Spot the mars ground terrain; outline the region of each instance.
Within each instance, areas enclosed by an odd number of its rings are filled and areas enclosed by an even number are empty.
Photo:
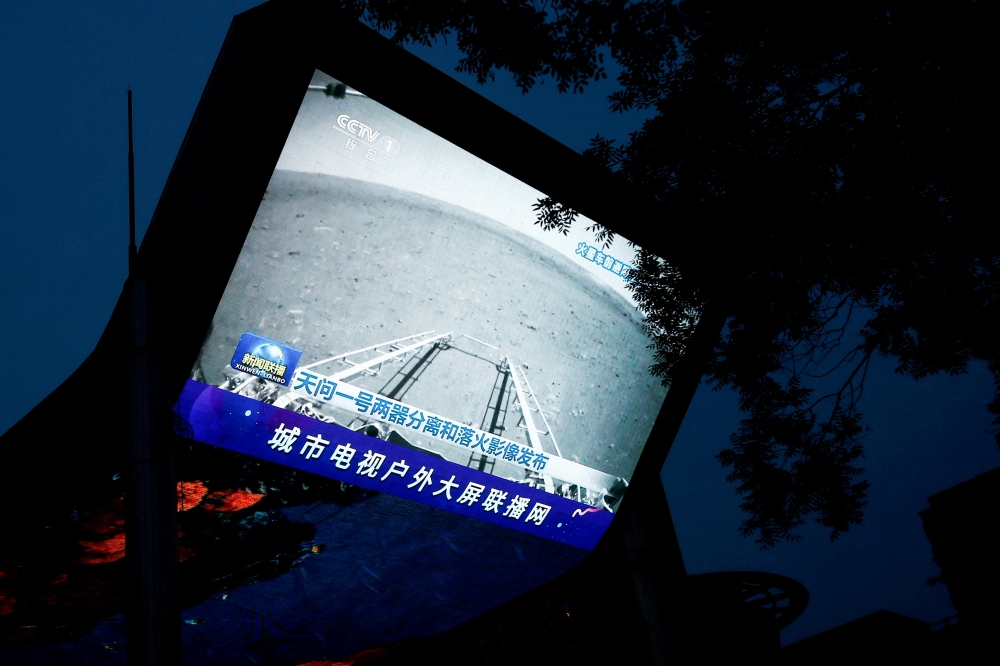
[[[340,177],[276,170],[220,304],[198,362],[207,383],[221,384],[240,335],[248,331],[304,351],[299,366],[341,353],[429,330],[453,334],[451,344],[436,355],[399,401],[478,427],[483,419],[497,376],[501,354],[523,368],[565,458],[629,479],[667,389],[647,371],[653,359],[640,314],[627,300],[598,282],[567,257],[509,227],[459,207],[407,191]],[[384,393],[403,364],[387,363],[377,376],[356,375],[348,381],[367,390]],[[517,427],[518,414],[511,408],[503,436],[518,442],[527,440]],[[467,465],[469,455],[446,445],[436,444],[448,458]],[[362,421],[333,409],[329,415],[339,423],[356,429]],[[315,369],[327,373],[345,367],[335,362]],[[501,463],[494,472],[510,476]],[[436,445],[416,439],[415,443],[431,448]]]

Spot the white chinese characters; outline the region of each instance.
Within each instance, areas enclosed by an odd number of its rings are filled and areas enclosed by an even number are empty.
[[[276,429],[272,438],[268,443],[272,449],[286,453],[290,453],[294,443],[301,433],[299,427],[294,427],[290,429],[286,429],[284,423],[281,423],[279,427]]]
[[[356,465],[354,475],[380,481],[376,488],[384,484],[402,484],[409,493],[421,493],[426,487],[437,488],[428,493],[429,497],[439,498],[436,502],[454,503],[468,509],[476,507],[501,517],[541,526],[552,509],[550,505],[536,502],[531,506],[532,499],[517,494],[507,503],[509,492],[501,488],[489,488],[483,484],[472,481],[465,482],[464,489],[458,492],[462,485],[453,473],[448,479],[441,479],[435,484],[434,469],[423,465],[411,475],[411,467],[405,459],[387,460],[387,454],[368,449]],[[283,421],[274,431],[267,443],[272,450],[287,454],[291,454],[303,431],[297,426],[287,427]],[[304,439],[298,454],[307,461],[319,460],[332,442],[320,434],[308,434]],[[338,470],[349,470],[358,451],[348,443],[335,444],[329,459],[324,464],[330,464]]]

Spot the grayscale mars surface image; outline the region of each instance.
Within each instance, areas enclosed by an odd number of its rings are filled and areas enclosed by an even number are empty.
[[[654,359],[640,314],[629,300],[596,279],[572,257],[493,219],[449,203],[386,185],[330,175],[279,170],[274,173],[205,342],[196,370],[208,384],[220,385],[234,372],[228,365],[241,334],[250,332],[302,350],[301,367],[335,355],[430,331],[448,336],[347,379],[351,384],[519,442],[528,442],[519,406],[511,400],[510,365],[529,383],[539,414],[532,413],[545,451],[625,479],[630,477],[667,390],[648,370]],[[478,461],[465,450],[412,435],[407,440],[450,460],[514,478],[524,476],[524,470],[497,460]],[[366,426],[365,416],[314,404],[316,412],[354,430]],[[325,374],[348,367],[340,359],[314,369]],[[350,358],[364,359],[389,347]]]

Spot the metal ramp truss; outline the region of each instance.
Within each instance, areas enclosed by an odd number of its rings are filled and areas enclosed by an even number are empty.
[[[407,354],[420,352],[427,345],[433,343],[440,345],[447,345],[452,339],[452,332],[435,335],[432,330],[339,354],[301,367],[302,370],[317,368],[336,362],[348,366],[327,375],[332,380],[341,381],[361,373],[371,376],[378,376],[385,362],[405,363]],[[355,360],[350,359],[363,354],[372,355],[368,358]]]

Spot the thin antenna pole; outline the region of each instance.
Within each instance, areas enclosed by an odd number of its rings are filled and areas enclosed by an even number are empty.
[[[177,666],[181,664],[181,638],[177,591],[177,571],[178,555],[175,469],[170,434],[172,421],[161,372],[161,357],[148,315],[155,311],[147,284],[154,276],[145,274],[137,260],[135,225],[134,160],[132,124],[132,90],[128,90],[129,175],[129,278],[126,291],[131,301],[126,368],[128,387],[125,508],[127,587],[126,631],[127,639],[126,664],[130,666]]]
[[[129,236],[130,240],[129,249],[129,278],[134,277],[135,269],[135,262],[137,251],[135,225],[135,186],[133,140],[132,92],[130,88],[127,93],[128,105],[128,171],[129,193]]]

